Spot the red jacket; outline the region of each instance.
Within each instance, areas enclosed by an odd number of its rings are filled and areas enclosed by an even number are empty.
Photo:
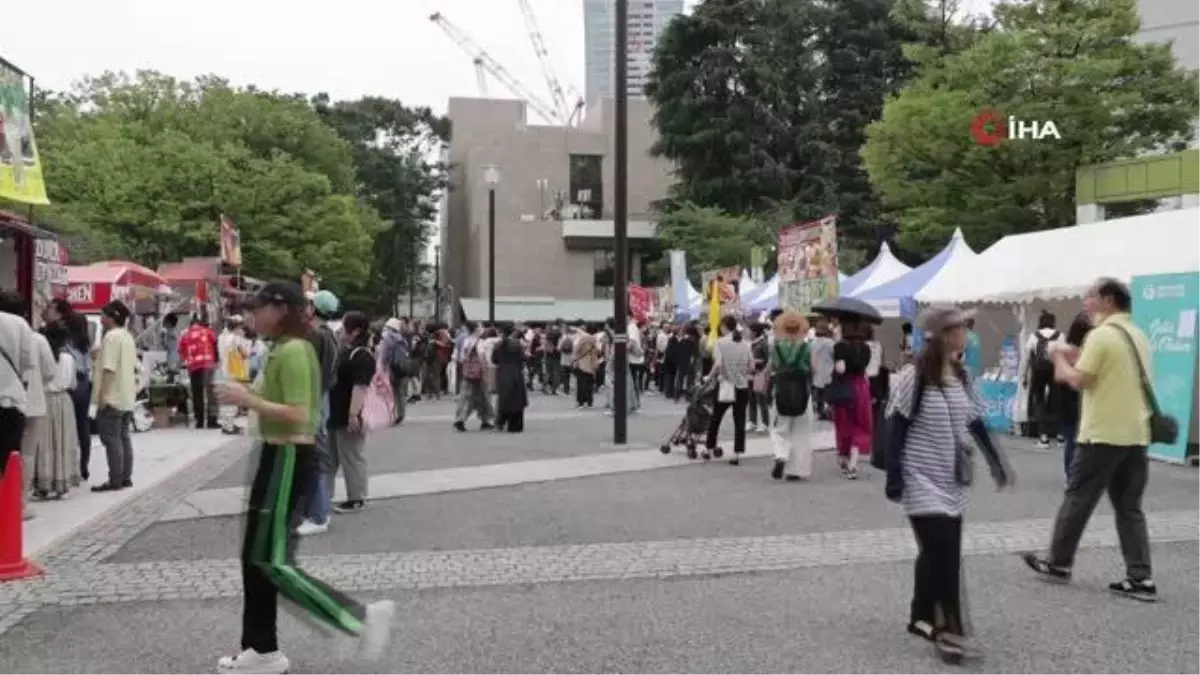
[[[215,333],[208,327],[198,324],[193,324],[181,336],[179,340],[179,351],[180,357],[189,372],[194,372],[212,369],[217,364],[217,341]]]

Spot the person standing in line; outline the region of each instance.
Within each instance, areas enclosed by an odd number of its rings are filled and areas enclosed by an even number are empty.
[[[68,335],[67,349],[72,357],[76,370],[74,385],[68,389],[72,402],[78,451],[78,466],[80,478],[86,482],[89,478],[90,453],[91,449],[91,421],[88,416],[92,384],[93,364],[89,326],[86,318],[75,311],[65,299],[55,298],[51,302],[47,312],[47,322],[61,324]]]
[[[290,520],[310,483],[303,479],[313,471],[314,439],[320,404],[320,374],[315,351],[305,337],[309,330],[305,318],[306,299],[298,284],[288,282],[269,282],[259,290],[253,303],[255,329],[274,341],[263,374],[254,391],[239,383],[224,382],[218,392],[224,404],[247,407],[259,419],[260,459],[251,485],[242,553],[243,604],[240,652],[218,660],[218,673],[282,674],[289,672],[290,662],[278,645],[278,595],[284,595],[323,623],[348,635],[361,637],[362,654],[368,658],[376,658],[388,642],[395,605],[387,600],[364,606],[298,568],[294,560],[296,538]],[[355,338],[365,340],[365,316],[360,326],[354,318]]]
[[[830,386],[845,387],[847,399],[834,406],[833,414],[838,461],[844,477],[852,480],[858,477],[857,463],[863,451],[869,454],[873,441],[873,417],[870,388],[866,375],[871,359],[871,351],[865,340],[870,328],[865,319],[849,318],[840,322],[842,337],[834,346],[834,381]]]
[[[797,311],[781,314],[776,320],[775,343],[770,349],[768,360],[768,371],[774,383],[774,400],[776,415],[771,435],[775,458],[771,475],[776,480],[800,481],[811,476],[811,435],[812,431],[811,398],[811,377],[813,358],[806,336],[809,329],[807,320]]]
[[[457,403],[453,428],[461,433],[466,431],[465,422],[473,411],[480,418],[480,430],[493,430],[491,405],[486,389],[486,369],[481,350],[484,330],[480,324],[468,321],[464,326],[469,334],[459,350],[457,369],[462,373],[462,388]]]
[[[322,289],[307,299],[305,316],[308,330],[306,336],[316,352],[320,378],[320,406],[314,440],[314,455],[313,470],[308,479],[311,483],[306,491],[308,498],[302,505],[305,517],[296,529],[297,535],[306,536],[324,533],[329,527],[334,476],[337,465],[329,437],[328,423],[330,402],[329,395],[336,377],[337,360],[340,348],[337,337],[328,325],[328,320],[337,314],[341,302],[331,293]]]
[[[1060,392],[1060,409],[1064,443],[1063,446],[1064,474],[1067,486],[1069,486],[1077,447],[1077,436],[1079,428],[1080,406],[1080,392],[1069,386],[1062,386]],[[1081,312],[1073,321],[1065,336],[1066,344],[1076,349],[1081,349],[1088,334],[1092,328],[1091,320],[1086,312]]]
[[[958,356],[966,342],[966,314],[956,309],[933,309],[918,319],[926,338],[916,364],[904,367],[888,404],[889,435],[884,458],[886,472],[885,495],[891,501],[901,504],[914,532],[918,550],[908,632],[932,642],[941,657],[952,662],[974,654],[971,624],[962,581],[963,518],[973,477],[971,440],[983,455],[999,488],[1013,484],[1012,471],[982,423],[984,408]]]
[[[23,442],[29,408],[29,387],[35,349],[33,332],[23,315],[23,301],[15,292],[0,289],[0,375],[0,432],[0,455],[4,456],[0,464],[0,477],[5,473],[11,451],[23,453]],[[25,517],[32,517],[32,513],[27,511]],[[25,466],[24,471],[28,474],[29,468]]]
[[[572,362],[576,378],[576,395],[577,409],[592,408],[594,404],[594,396],[595,374],[599,368],[599,347],[592,327],[585,324],[580,326],[574,337]]]
[[[94,492],[108,492],[132,487],[133,453],[131,434],[133,410],[135,406],[137,354],[134,338],[125,327],[130,316],[128,307],[118,299],[107,304],[101,311],[101,320],[104,332],[97,365],[97,377],[93,391],[90,409],[94,409],[99,436],[105,448],[109,471],[108,481],[90,489]]]
[[[28,470],[32,475],[32,490],[39,499],[60,499],[66,496],[70,489],[79,485],[79,451],[73,404],[69,392],[76,384],[76,362],[68,347],[70,338],[65,325],[59,322],[50,322],[44,327],[39,346],[39,359],[53,360],[55,374],[45,385],[45,436]]]
[[[376,361],[368,346],[369,322],[365,314],[356,311],[346,312],[342,320],[340,351],[336,359],[337,366],[329,396],[328,436],[332,466],[329,474],[331,485],[339,467],[343,472],[346,489],[346,500],[333,506],[333,510],[339,513],[355,513],[363,510],[368,493],[369,474],[365,454],[365,435],[361,415],[368,391],[376,372]]]
[[[754,373],[749,405],[749,431],[753,433],[767,433],[771,427],[771,397],[770,393],[771,371],[768,364],[772,353],[771,344],[764,325],[758,322],[750,324],[751,342],[750,340],[751,351],[754,361]]]
[[[30,366],[25,379],[28,383],[28,400],[23,438],[20,444],[23,466],[22,505],[33,487],[39,461],[44,465],[48,464],[50,433],[47,400],[47,393],[51,388],[58,371],[56,360],[47,340],[40,332],[34,332]]]
[[[188,329],[180,336],[178,348],[184,365],[188,372],[195,428],[200,429],[207,428],[214,429],[219,427],[217,416],[218,407],[213,392],[213,382],[214,370],[217,366],[217,338],[202,315],[194,315]]]
[[[510,323],[501,328],[502,337],[492,351],[492,360],[496,366],[497,394],[497,427],[510,433],[521,433],[524,427],[524,414],[528,404],[528,395],[524,373],[525,351],[520,338]]]
[[[1111,502],[1126,569],[1125,578],[1110,584],[1109,591],[1149,603],[1157,599],[1157,589],[1153,580],[1148,532],[1142,504],[1149,473],[1147,451],[1151,438],[1150,429],[1153,389],[1151,378],[1152,349],[1144,333],[1131,319],[1131,295],[1125,283],[1104,277],[1095,283],[1084,299],[1084,308],[1094,324],[1081,349],[1057,342],[1051,350],[1056,380],[1082,393],[1077,446],[1070,479],[1055,520],[1049,551],[1044,557],[1031,553],[1022,556],[1026,564],[1045,579],[1062,583],[1069,582],[1082,534],[1103,493],[1107,492]]]
[[[711,367],[706,376],[706,380],[715,380],[717,384],[717,398],[707,433],[704,457],[721,455],[717,442],[724,414],[732,407],[734,427],[734,456],[728,461],[732,465],[739,465],[741,455],[745,453],[746,435],[746,412],[750,396],[750,380],[754,370],[753,359],[749,342],[744,339],[734,316],[726,316],[721,321],[719,328],[721,336],[714,345]]]
[[[1060,387],[1054,378],[1054,364],[1050,354],[1055,344],[1061,341],[1061,334],[1056,328],[1056,318],[1053,314],[1043,311],[1039,318],[1037,331],[1030,337],[1025,346],[1026,355],[1022,383],[1029,393],[1028,400],[1029,417],[1034,423],[1035,432],[1039,439],[1037,448],[1049,450],[1052,438],[1060,432],[1057,418]]]

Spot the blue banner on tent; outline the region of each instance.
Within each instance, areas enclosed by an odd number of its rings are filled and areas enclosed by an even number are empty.
[[[1017,400],[1018,386],[1016,382],[995,380],[981,380],[976,382],[978,393],[984,405],[984,422],[989,430],[1000,432],[1009,433],[1013,430],[1015,405]]]
[[[1157,401],[1163,413],[1176,418],[1181,430],[1178,440],[1172,445],[1156,444],[1149,447],[1149,454],[1156,459],[1176,463],[1186,463],[1188,438],[1191,418],[1195,411],[1193,386],[1197,352],[1197,305],[1200,300],[1200,276],[1194,273],[1140,276],[1132,279],[1133,317],[1136,323],[1146,334],[1152,350],[1152,374]]]

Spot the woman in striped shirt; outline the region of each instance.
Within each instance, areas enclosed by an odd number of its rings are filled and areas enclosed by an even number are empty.
[[[984,456],[998,485],[1010,485],[1013,475],[982,424],[983,407],[958,356],[966,344],[966,314],[955,309],[933,309],[921,318],[926,342],[915,366],[906,367],[900,374],[888,406],[889,437],[886,454],[887,498],[902,505],[915,533],[919,551],[915,566],[915,584],[908,632],[933,641],[941,657],[956,662],[969,652],[970,623],[961,581],[962,520],[967,501],[967,489],[972,481],[972,456],[976,445]]]

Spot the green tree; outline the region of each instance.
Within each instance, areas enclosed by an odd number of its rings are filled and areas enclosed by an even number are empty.
[[[768,230],[763,221],[729,214],[712,207],[701,207],[685,201],[663,216],[657,223],[657,235],[667,247],[687,251],[689,268],[698,271],[708,270],[737,265],[744,266],[749,263],[751,249],[756,246],[770,246],[773,242],[773,232]]]
[[[958,53],[939,54],[926,50],[909,51],[919,62],[920,75],[885,107],[882,118],[870,126],[862,153],[872,183],[899,224],[901,245],[928,254],[943,246],[956,227],[961,227],[974,248],[982,249],[1007,234],[1075,224],[1075,173],[1079,167],[1161,149],[1184,148],[1198,113],[1197,75],[1177,66],[1168,45],[1140,44],[1132,40],[1139,26],[1134,0],[1036,0],[1026,3],[1002,2],[994,9],[999,26]],[[1004,141],[994,146],[981,145],[969,134],[973,119],[985,108],[1025,121],[1054,121],[1062,139]]]
[[[395,100],[373,97],[334,103],[324,94],[314,97],[312,104],[317,113],[351,148],[356,169],[357,195],[377,211],[386,224],[374,237],[369,273],[363,283],[349,290],[348,300],[377,313],[389,313],[396,297],[413,289],[424,291],[430,279],[430,269],[419,260],[430,242],[437,213],[437,200],[447,187],[446,167],[438,158],[442,146],[449,141],[450,127],[448,119],[436,115],[428,108],[410,108]]]
[[[362,284],[368,275],[373,235],[384,227],[376,212],[353,194],[355,172],[350,147],[325,125],[303,97],[236,88],[213,76],[185,82],[154,72],[140,72],[133,76],[109,73],[85,80],[70,92],[45,97],[37,115],[36,130],[53,207],[48,212],[72,229],[83,223],[96,233],[88,237],[91,248],[150,266],[191,256],[214,256],[219,251],[217,218],[224,212],[240,227],[245,274],[296,279],[306,267],[317,271],[334,289]]]

